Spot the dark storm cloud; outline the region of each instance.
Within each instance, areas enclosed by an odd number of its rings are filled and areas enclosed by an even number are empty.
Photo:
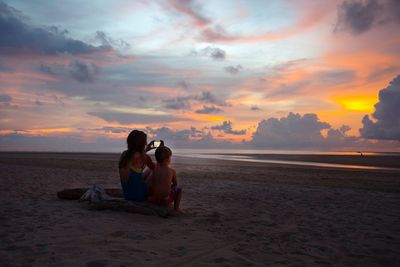
[[[173,109],[177,110],[182,109],[188,109],[191,107],[190,100],[193,98],[190,96],[186,96],[188,97],[178,97],[165,100],[166,104],[165,107],[169,109]]]
[[[177,110],[182,109],[190,109],[191,107],[191,102],[204,103],[211,104],[219,106],[228,106],[228,105],[225,101],[218,99],[215,95],[208,91],[204,91],[199,95],[190,95],[181,97],[177,97],[164,100],[165,104],[166,103],[165,107],[169,109],[173,109]]]
[[[100,41],[100,43],[104,46],[112,47],[113,40],[104,33],[106,32],[100,31],[96,31],[95,38],[96,40]]]
[[[3,94],[1,95],[0,96],[0,102],[6,103],[11,102],[12,99],[11,96]]]
[[[240,65],[234,66],[230,65],[232,66],[227,66],[223,69],[226,69],[224,70],[233,75],[234,75],[238,74],[241,69],[242,71],[243,67]]]
[[[391,140],[396,140],[400,141],[400,118],[399,114],[400,108],[400,74],[395,79],[390,82],[389,86],[379,91],[379,102],[375,106],[375,112],[371,115],[372,119],[366,114],[362,120],[363,126],[360,130],[361,137],[372,139]]]
[[[87,63],[77,60],[76,60],[72,62],[71,63],[69,67],[69,73],[74,80],[84,83],[90,83],[95,81],[95,78],[99,72],[99,67],[92,63]]]
[[[119,49],[123,50],[128,49],[131,47],[130,44],[125,41],[121,39],[116,39],[112,38],[102,31],[96,31],[95,38],[96,40],[100,42],[103,47],[107,47]]]
[[[64,83],[67,82],[68,78],[71,78],[76,81],[83,83],[93,83],[96,79],[100,71],[100,69],[96,64],[79,60],[73,60],[68,64],[55,64],[51,65],[43,63],[40,64],[38,68],[39,71],[46,74],[63,78]],[[68,92],[71,93],[71,90]],[[99,91],[96,92],[99,93]]]
[[[400,12],[400,1],[396,0],[384,0],[380,1],[376,0],[368,0],[364,1],[358,0],[345,0],[338,8],[338,18],[335,30],[348,30],[355,34],[361,34],[369,30],[374,26],[381,25],[392,22],[400,22],[399,16]]]
[[[43,28],[35,27],[27,24],[20,12],[0,1],[0,54],[18,53],[25,52],[36,54],[41,54],[54,55],[60,53],[80,54],[85,53],[90,53],[106,49],[105,47],[95,47],[84,42],[67,37],[65,31],[60,31],[57,27]]]
[[[245,129],[241,130],[234,130],[232,129],[232,125],[231,121],[225,121],[220,125],[213,126],[210,128],[214,130],[218,130],[222,131],[227,134],[239,135],[243,135],[246,134],[246,130]]]
[[[342,27],[349,30],[355,34],[359,34],[364,32],[370,29],[375,23],[378,18],[378,15],[382,8],[376,0],[358,1],[350,0],[352,1],[344,1],[340,6],[338,10],[338,18],[337,27]]]
[[[218,99],[215,95],[208,91],[203,91],[201,95],[199,96],[195,96],[195,99],[201,102],[209,103],[221,106],[228,106],[228,105],[225,101]]]
[[[108,122],[117,122],[121,124],[131,124],[154,123],[163,123],[180,121],[184,121],[184,118],[175,117],[170,115],[155,115],[139,114],[125,113],[121,112],[103,111],[98,112],[96,111],[86,113],[89,115],[95,116],[104,120]]]
[[[206,106],[202,106],[204,107],[200,109],[195,111],[196,113],[201,114],[214,114],[222,112],[223,110],[214,106],[210,106],[204,105]]]

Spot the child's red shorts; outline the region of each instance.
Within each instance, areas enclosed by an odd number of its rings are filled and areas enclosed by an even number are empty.
[[[149,197],[149,201],[156,205],[167,206],[171,205],[175,200],[177,196],[181,191],[181,188],[176,186],[172,186],[171,189],[169,196],[165,198],[156,198],[155,196],[151,196]]]

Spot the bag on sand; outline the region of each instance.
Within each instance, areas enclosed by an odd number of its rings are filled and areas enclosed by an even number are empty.
[[[103,201],[112,200],[113,198],[107,194],[105,190],[101,185],[95,185],[97,184],[93,185],[83,194],[79,200],[80,202],[87,201],[91,204],[94,204],[99,203]]]

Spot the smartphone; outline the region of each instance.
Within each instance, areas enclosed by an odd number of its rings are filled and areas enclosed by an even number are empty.
[[[158,148],[158,147],[163,145],[164,144],[163,140],[155,140],[152,145],[152,148]]]

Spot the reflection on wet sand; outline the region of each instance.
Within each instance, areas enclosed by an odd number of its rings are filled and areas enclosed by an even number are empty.
[[[266,159],[261,157],[264,155],[255,155],[257,154],[249,155],[245,155],[223,154],[181,154],[181,156],[212,159],[211,158],[223,160],[229,160],[247,162],[267,163],[276,164],[283,164],[292,165],[309,166],[320,167],[333,168],[350,169],[373,170],[383,170],[396,171],[400,172],[400,168],[392,167],[379,166],[359,165],[349,164],[331,163],[308,161],[291,160],[273,159]]]

